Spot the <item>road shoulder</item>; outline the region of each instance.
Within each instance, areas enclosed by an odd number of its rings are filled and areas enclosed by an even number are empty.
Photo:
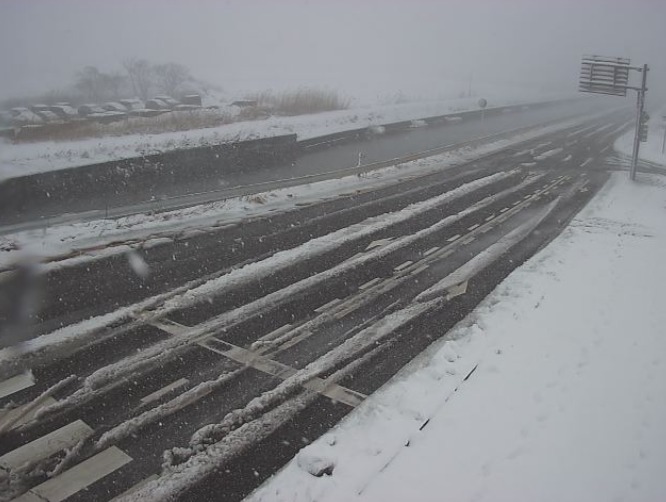
[[[666,273],[659,265],[666,240],[666,179],[644,174],[632,185],[623,173],[615,173],[608,184],[552,243],[515,271],[441,342],[436,343],[335,428],[301,452],[282,471],[251,496],[249,500],[399,500],[416,497],[420,500],[514,499],[521,500],[606,500],[622,497],[645,500],[658,499],[665,488],[660,469],[666,462],[666,454],[654,447],[666,440],[661,424],[666,418],[666,404],[658,398],[666,392],[666,341],[660,335],[666,316],[659,300]],[[333,465],[332,475],[312,476],[310,466]]]

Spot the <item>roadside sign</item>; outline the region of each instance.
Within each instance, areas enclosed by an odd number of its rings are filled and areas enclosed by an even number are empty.
[[[630,60],[625,58],[611,58],[593,55],[594,56],[584,56],[582,60],[579,81],[579,91],[593,93],[626,96],[629,78]]]
[[[634,140],[630,173],[630,179],[635,181],[639,153],[640,143],[647,141],[647,121],[644,117],[644,110],[645,96],[647,89],[647,73],[650,69],[646,63],[640,67],[630,66],[630,58],[608,57],[596,55],[587,55],[582,57],[579,79],[579,92],[613,95],[625,97],[628,89],[634,90],[638,93]],[[629,73],[632,70],[642,73],[640,87],[633,87],[629,85]]]

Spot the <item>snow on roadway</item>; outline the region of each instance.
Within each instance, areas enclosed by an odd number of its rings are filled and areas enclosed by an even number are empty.
[[[416,102],[393,105],[375,106],[288,117],[274,116],[264,120],[246,121],[209,128],[157,134],[141,134],[54,142],[50,141],[13,144],[0,138],[0,180],[30,174],[121,159],[155,154],[177,149],[220,144],[226,142],[276,136],[297,133],[300,140],[348,130],[469,110],[478,109],[478,97],[445,100]],[[507,94],[488,97],[494,107],[528,102],[523,98],[511,97]]]
[[[25,342],[17,351],[11,347],[0,350],[0,368],[13,364],[18,364],[19,360],[65,350],[70,346],[84,343],[103,328],[131,318],[149,309],[153,309],[152,316],[165,315],[174,310],[203,301],[210,294],[223,294],[225,290],[273,273],[278,269],[292,263],[300,257],[334,248],[345,241],[370,235],[382,229],[406,220],[419,213],[488,185],[493,182],[512,175],[510,173],[498,173],[464,184],[453,190],[428,200],[413,204],[401,210],[368,219],[360,223],[317,238],[290,249],[279,252],[268,258],[233,270],[191,281],[169,292],[154,296],[132,305],[64,327]],[[298,292],[337,275],[349,268],[361,266],[365,262],[375,259],[448,225],[483,205],[483,201],[457,214],[448,217],[412,235],[406,236],[362,256],[351,259],[329,270],[304,279],[285,288],[213,318],[196,328],[185,337],[170,338],[159,344],[96,371],[86,379],[88,388],[96,388],[124,373],[128,373],[170,357],[170,352],[183,347],[214,329],[249,315],[255,315]],[[515,187],[536,182],[540,177],[533,177]],[[484,199],[486,204],[498,195],[492,195]],[[61,401],[58,406],[68,406],[67,401]]]
[[[361,256],[352,257],[328,270],[315,274],[239,307],[222,313],[188,330],[182,335],[170,338],[116,362],[95,371],[84,380],[85,389],[95,389],[116,380],[123,374],[130,374],[148,366],[158,364],[173,356],[174,352],[209,336],[213,333],[250,317],[261,315],[308,289],[340,275],[344,272],[385,256],[447,226],[475,210],[473,206],[410,235],[405,236]],[[358,234],[368,235],[382,227],[404,221],[426,207],[429,201],[425,201],[388,215],[389,222],[383,222],[381,217],[370,218],[359,224],[320,237],[289,250],[281,251],[266,259],[252,263],[207,281],[195,288],[183,287],[184,292],[174,292],[173,296],[149,314],[150,318],[161,318],[173,311],[205,301],[211,294],[222,295],[228,290],[259,279],[299,260],[299,256],[325,251],[360,236]],[[58,331],[28,341],[21,346],[22,357],[31,356],[36,341],[38,348],[50,343],[55,351],[62,345],[62,331]],[[453,199],[505,176],[498,173],[485,178],[468,183],[437,198],[440,202],[448,198]],[[76,325],[63,328],[70,338],[75,331],[78,339],[89,338],[94,331],[89,328],[93,320],[86,322],[86,330],[78,330]],[[137,313],[143,311],[147,302],[155,303],[166,295],[158,295],[152,300],[145,300],[132,309]],[[65,400],[60,402],[56,407],[66,407],[72,405]],[[495,197],[490,196],[474,206],[481,206]],[[7,351],[0,351],[0,364],[7,355]],[[105,322],[108,316],[99,316],[100,322]],[[116,317],[111,316],[110,320],[115,321]],[[118,309],[121,313],[127,309]]]
[[[663,265],[663,251],[666,247],[666,178],[640,174],[636,183],[628,181],[626,173],[615,173],[607,185],[553,242],[512,274],[443,340],[437,342],[327,434],[304,449],[288,465],[247,499],[253,502],[268,501],[411,500],[512,500],[562,501],[662,500],[666,490],[664,471],[666,464],[666,353],[664,291],[666,269]],[[311,463],[333,465],[332,476],[315,477],[307,472]]]
[[[140,214],[115,219],[99,220],[55,226],[38,230],[25,231],[12,234],[0,235],[0,270],[11,267],[14,262],[26,260],[43,261],[85,251],[85,255],[52,266],[70,266],[87,259],[95,259],[108,254],[127,252],[128,248],[117,244],[132,240],[134,245],[147,247],[161,243],[160,239],[177,237],[180,231],[189,232],[227,224],[234,224],[241,220],[273,212],[294,209],[299,204],[318,202],[336,197],[340,194],[369,189],[414,175],[421,175],[447,168],[540,136],[574,126],[591,117],[580,119],[569,119],[550,126],[535,128],[508,138],[472,147],[466,147],[442,154],[370,172],[359,176],[355,175],[252,195],[199,205],[188,208],[152,214]],[[93,249],[113,245],[103,251]]]

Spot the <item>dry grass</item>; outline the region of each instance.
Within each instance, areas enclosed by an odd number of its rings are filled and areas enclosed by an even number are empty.
[[[80,122],[36,128],[23,136],[19,135],[17,141],[23,142],[48,140],[57,141],[82,139],[95,137],[118,136],[137,134],[155,134],[167,132],[176,132],[215,127],[234,122],[236,119],[230,115],[216,110],[192,110],[190,111],[175,111],[152,117],[130,117],[113,123],[103,124],[96,122]]]
[[[295,91],[288,91],[276,94],[271,91],[265,91],[248,97],[248,99],[257,101],[259,108],[266,108],[271,110],[275,113],[285,115],[298,115],[322,112],[327,111],[348,109],[350,103],[350,99],[341,97],[337,92],[310,88],[306,88]]]
[[[108,124],[93,124],[97,130],[99,135],[107,135],[116,136],[130,134],[153,134],[165,132],[177,132],[195,129],[210,128],[231,123],[235,120],[230,114],[226,114],[217,110],[207,110],[179,111],[174,111],[153,117],[132,117],[125,120]]]
[[[31,127],[22,129],[20,134],[15,138],[15,142],[26,142],[50,140],[59,141],[138,134],[155,134],[167,132],[177,132],[215,127],[240,121],[264,119],[274,114],[290,116],[347,109],[350,103],[349,99],[340,97],[338,92],[307,88],[277,94],[269,90],[247,98],[258,102],[257,106],[245,107],[236,115],[215,109],[205,109],[186,111],[173,111],[154,117],[131,117],[109,124],[87,121],[48,125],[43,127]]]

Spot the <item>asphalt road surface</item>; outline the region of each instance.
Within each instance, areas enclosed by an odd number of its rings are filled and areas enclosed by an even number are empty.
[[[250,170],[220,175],[216,182],[193,179],[188,183],[174,184],[159,192],[125,193],[111,194],[104,199],[96,195],[89,198],[77,198],[40,207],[13,215],[9,214],[2,215],[0,233],[36,228],[66,222],[73,222],[157,210],[193,205],[223,198],[230,189],[261,183],[329,172],[357,166],[361,154],[361,163],[366,164],[398,158],[433,148],[464,142],[509,130],[536,125],[553,120],[583,115],[604,106],[597,100],[582,100],[574,102],[563,102],[537,108],[522,109],[518,106],[510,112],[487,116],[482,120],[477,117],[470,117],[460,121],[453,121],[442,125],[409,129],[384,135],[371,135],[362,140],[342,143],[306,151],[293,162],[269,167],[257,166]]]
[[[33,337],[44,333],[39,342],[0,361],[0,494],[0,500],[40,501],[139,500],[238,501],[283,465],[304,445],[322,434],[476,306],[503,278],[558,234],[608,179],[604,160],[631,117],[618,111],[450,169],[235,225],[209,229],[199,235],[166,241],[139,252],[152,273],[141,279],[122,254],[59,270],[36,279],[41,294],[31,328]],[[85,321],[92,316],[106,315],[104,322]]]

